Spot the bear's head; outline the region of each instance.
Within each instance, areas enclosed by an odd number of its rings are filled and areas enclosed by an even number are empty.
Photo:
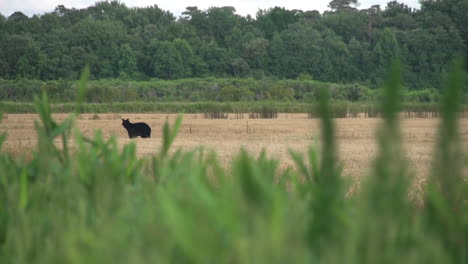
[[[123,127],[127,128],[128,127],[132,124],[130,123],[129,119],[122,119],[122,123]]]

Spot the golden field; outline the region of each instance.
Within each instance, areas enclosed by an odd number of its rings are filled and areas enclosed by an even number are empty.
[[[285,168],[293,164],[288,152],[288,148],[305,154],[309,146],[320,141],[320,134],[319,119],[309,119],[306,114],[279,114],[278,119],[249,119],[245,116],[237,120],[234,115],[230,115],[228,119],[205,119],[202,114],[185,114],[182,127],[174,144],[175,148],[192,149],[203,145],[209,150],[214,150],[223,164],[227,164],[238,151],[242,147],[254,154],[258,154],[262,149],[266,149],[269,156],[280,159],[280,167]],[[137,155],[141,157],[153,154],[159,150],[161,142],[162,125],[166,119],[173,123],[177,114],[83,114],[77,118],[77,128],[85,135],[90,137],[94,135],[97,130],[101,130],[106,139],[115,134],[120,145],[134,141],[137,145]],[[376,153],[376,144],[375,135],[380,119],[372,118],[347,118],[345,119],[335,119],[339,156],[343,165],[344,175],[355,176],[365,175],[371,166]],[[403,140],[404,146],[411,170],[421,179],[426,176],[430,167],[439,119],[431,119],[402,119]],[[36,136],[34,126],[34,120],[38,118],[36,114],[8,114],[0,124],[0,132],[7,132],[8,136],[2,150],[18,154],[27,153],[36,146]],[[121,118],[129,118],[131,122],[145,122],[151,126],[152,134],[150,139],[129,139],[126,131],[121,124]],[[468,146],[468,119],[460,119],[460,131],[464,146]],[[54,118],[61,120],[65,118],[67,114],[55,114]]]

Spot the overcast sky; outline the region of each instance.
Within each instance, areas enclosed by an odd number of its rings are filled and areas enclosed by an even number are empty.
[[[233,0],[229,1],[221,0],[120,0],[129,7],[144,7],[156,4],[163,10],[169,10],[177,16],[184,11],[187,6],[197,6],[201,9],[206,9],[212,6],[234,6],[238,14],[245,15],[250,14],[254,17],[258,9],[265,9],[277,6],[284,7],[288,9],[315,10],[322,12],[328,9],[327,6],[330,0]],[[0,0],[0,13],[7,17],[16,11],[20,11],[27,15],[40,14],[51,12],[59,5],[63,5],[68,8],[84,8],[92,5],[97,1],[93,0]],[[383,9],[390,0],[359,0],[360,5],[359,8],[365,8],[379,3]],[[399,0],[398,2],[404,3],[413,8],[419,8],[418,0]]]

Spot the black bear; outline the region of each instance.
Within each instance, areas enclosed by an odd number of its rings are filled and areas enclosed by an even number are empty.
[[[130,138],[135,138],[139,136],[143,138],[150,138],[151,132],[151,128],[145,123],[132,123],[127,119],[122,119],[122,123],[123,127],[127,130],[129,137]]]

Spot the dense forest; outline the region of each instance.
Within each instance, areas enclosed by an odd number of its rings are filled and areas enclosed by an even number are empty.
[[[130,8],[117,1],[102,1],[84,9],[67,8],[61,5],[52,12],[29,17],[18,11],[7,17],[0,15],[0,78],[7,80],[30,79],[43,80],[76,80],[80,72],[86,64],[90,64],[92,79],[113,79],[146,81],[153,79],[174,79],[215,77],[219,78],[288,79],[311,79],[324,82],[343,83],[359,83],[372,88],[380,84],[389,63],[393,58],[400,58],[404,66],[404,84],[410,90],[416,90],[440,87],[444,75],[454,58],[468,52],[468,0],[421,0],[421,9],[413,9],[396,1],[390,2],[385,7],[373,6],[368,9],[358,9],[358,0],[334,0],[329,3],[330,10],[321,14],[317,11],[288,10],[278,7],[258,11],[255,17],[237,15],[234,7],[212,7],[203,11],[195,7],[187,7],[179,18],[155,5],[143,8]]]

